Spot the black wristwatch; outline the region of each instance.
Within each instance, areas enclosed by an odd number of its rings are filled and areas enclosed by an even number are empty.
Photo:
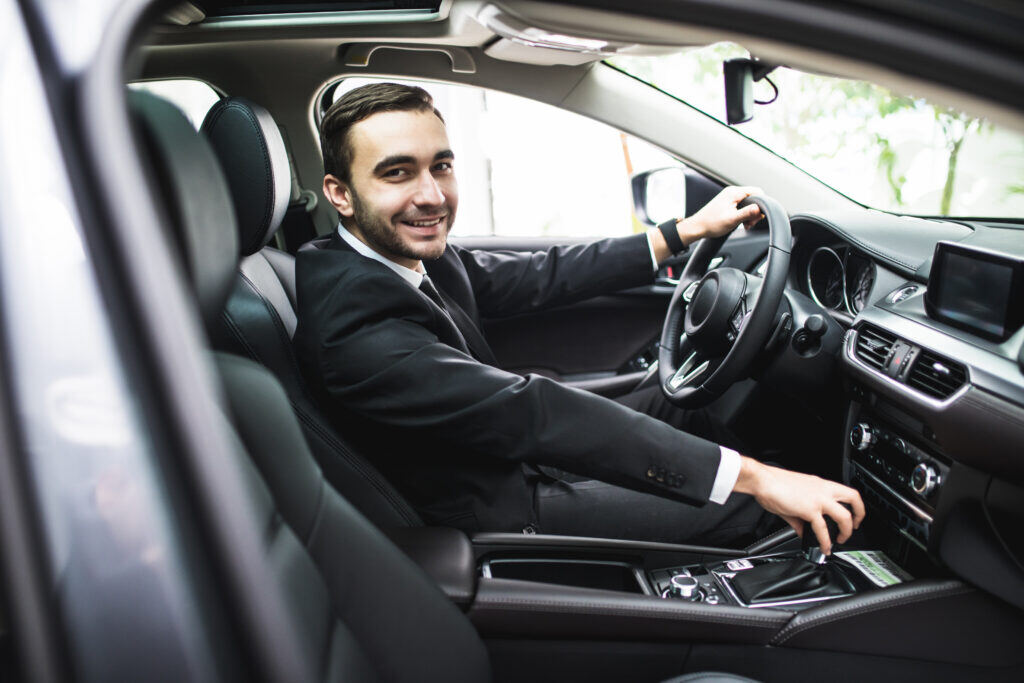
[[[684,253],[688,250],[688,246],[684,244],[678,232],[677,222],[674,218],[663,222],[657,226],[664,238],[669,249],[673,256],[679,255]]]

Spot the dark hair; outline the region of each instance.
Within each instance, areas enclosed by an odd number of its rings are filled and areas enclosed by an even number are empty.
[[[349,139],[349,132],[356,123],[382,111],[431,111],[444,123],[443,117],[433,105],[433,99],[427,91],[419,87],[386,82],[366,85],[352,90],[341,97],[327,110],[320,124],[320,135],[325,174],[333,175],[346,183],[351,182],[350,172],[353,154]]]

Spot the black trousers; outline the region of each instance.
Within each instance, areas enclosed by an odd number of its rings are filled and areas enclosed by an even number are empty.
[[[536,482],[535,503],[540,533],[707,545],[722,547],[742,547],[778,528],[783,522],[777,517],[766,512],[748,495],[732,494],[724,505],[712,503],[697,507],[566,473],[558,478],[545,477]],[[615,399],[621,403],[686,431],[730,447],[731,438],[702,411],[679,410],[665,400],[658,386]]]

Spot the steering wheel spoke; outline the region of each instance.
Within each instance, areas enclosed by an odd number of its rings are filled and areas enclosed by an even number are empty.
[[[711,375],[720,362],[721,358],[711,358],[695,350],[683,361],[678,370],[668,379],[667,386],[673,393],[685,388],[696,387],[700,386],[704,379]]]

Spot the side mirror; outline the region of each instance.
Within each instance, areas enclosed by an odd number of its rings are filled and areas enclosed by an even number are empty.
[[[689,216],[701,208],[721,190],[722,186],[704,175],[687,167],[668,167],[637,173],[631,179],[631,183],[635,215],[642,223],[653,226],[670,219]]]

